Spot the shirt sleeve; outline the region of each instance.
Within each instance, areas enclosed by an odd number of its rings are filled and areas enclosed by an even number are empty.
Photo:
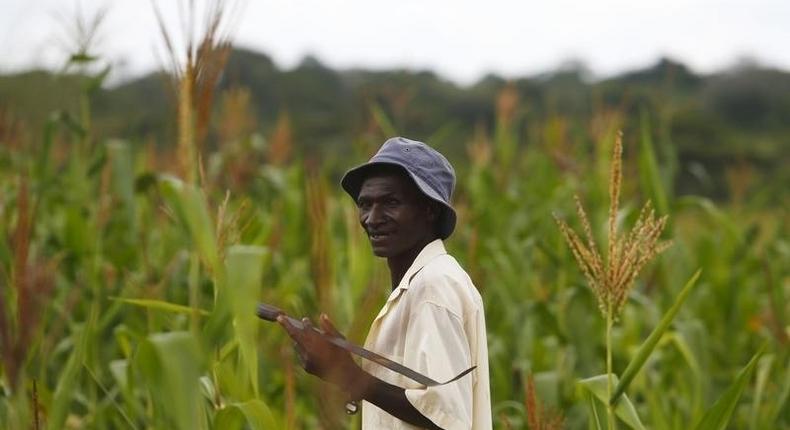
[[[469,346],[462,319],[447,307],[433,302],[425,301],[413,308],[405,341],[404,364],[433,379],[442,382],[452,378],[472,366]],[[473,415],[473,373],[446,385],[414,389],[406,389],[405,394],[410,403],[426,417],[444,430],[471,430]]]

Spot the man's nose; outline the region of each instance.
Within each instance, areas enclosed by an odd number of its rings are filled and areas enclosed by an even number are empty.
[[[371,227],[378,226],[386,222],[386,216],[383,211],[381,206],[377,204],[373,204],[367,214],[364,220],[366,226]]]

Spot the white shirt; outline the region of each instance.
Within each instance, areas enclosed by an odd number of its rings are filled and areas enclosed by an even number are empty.
[[[492,428],[487,343],[483,303],[480,295],[467,274],[452,256],[448,255],[441,240],[437,239],[427,245],[416,258],[373,322],[365,343],[365,347],[440,382],[450,379],[472,366],[478,366],[475,370],[456,381],[446,385],[426,388],[411,380],[374,363],[363,360],[362,365],[367,372],[388,383],[405,388],[408,401],[420,412],[444,430],[487,430]],[[362,430],[418,429],[368,402],[362,402]]]

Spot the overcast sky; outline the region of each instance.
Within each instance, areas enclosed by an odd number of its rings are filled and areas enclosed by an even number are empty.
[[[790,70],[790,0],[715,1],[711,0],[555,0],[551,1],[459,0],[403,0],[395,1],[355,0],[248,0],[236,15],[234,30],[236,44],[266,52],[282,67],[292,67],[307,54],[314,55],[327,65],[338,68],[356,67],[430,69],[461,83],[470,83],[490,72],[512,77],[548,71],[571,59],[583,60],[598,77],[634,68],[648,66],[662,55],[681,60],[699,72],[708,72],[732,65],[745,56],[767,65]],[[69,29],[79,5],[83,16],[90,17],[103,5],[109,11],[100,30],[96,52],[114,65],[115,78],[138,75],[159,66],[156,51],[161,52],[161,43],[150,0],[0,0],[0,74],[36,66],[58,67],[65,57]],[[178,0],[156,0],[175,29],[178,23]]]

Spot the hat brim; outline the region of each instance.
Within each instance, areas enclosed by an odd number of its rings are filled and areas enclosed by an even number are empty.
[[[438,234],[441,239],[445,239],[451,235],[455,228],[457,216],[454,208],[444,201],[440,195],[422,179],[415,175],[405,166],[396,162],[375,161],[366,163],[351,169],[345,173],[341,181],[341,186],[352,198],[356,202],[364,180],[383,166],[394,166],[398,168],[411,178],[420,191],[426,196],[432,200],[440,204],[441,209],[437,223]]]

